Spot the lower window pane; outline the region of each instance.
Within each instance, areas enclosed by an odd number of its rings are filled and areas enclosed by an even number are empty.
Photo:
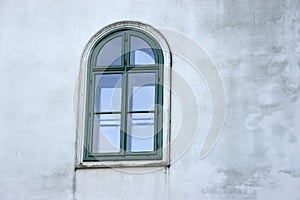
[[[104,153],[115,152],[119,152],[120,148],[120,114],[96,114],[98,115],[94,115],[94,120],[93,139],[92,152],[95,153]]]
[[[130,113],[132,114],[128,114],[127,129],[127,138],[126,151],[129,152],[152,151],[154,150],[154,114],[152,113]]]

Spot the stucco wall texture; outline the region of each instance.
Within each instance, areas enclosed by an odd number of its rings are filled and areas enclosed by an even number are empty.
[[[157,199],[183,200],[229,200],[300,200],[300,194],[300,45],[300,0],[200,0],[180,1],[162,0],[128,1],[114,0],[110,1],[28,0],[0,0],[0,108],[0,200],[32,199],[37,200],[69,199],[86,200],[102,199],[107,200]],[[79,169],[75,171],[76,112],[76,91],[81,58],[85,45],[94,34],[106,25],[122,20],[130,20],[143,22],[153,26],[179,32],[203,47],[211,57],[218,69],[224,85],[226,97],[226,118],[220,139],[211,153],[205,159],[199,159],[200,146],[211,121],[211,100],[203,79],[193,73],[193,67],[179,55],[173,55],[172,68],[186,79],[195,92],[200,110],[200,117],[199,129],[190,146],[178,159],[174,160],[171,147],[171,164],[169,168],[147,168],[148,172],[143,168],[113,169]],[[172,99],[172,119],[171,137],[176,137],[180,119],[177,101]],[[172,88],[180,87],[174,77],[172,81]]]

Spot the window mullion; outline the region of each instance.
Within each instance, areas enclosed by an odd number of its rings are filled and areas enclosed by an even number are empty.
[[[124,37],[123,44],[123,61],[122,66],[124,70],[123,72],[122,83],[122,103],[121,108],[122,106],[121,129],[121,142],[120,146],[121,150],[121,153],[125,156],[126,149],[127,131],[127,109],[128,111],[127,105],[128,100],[127,96],[128,92],[127,89],[128,82],[127,73],[127,68],[129,57],[129,46],[128,33],[126,32],[124,32],[123,39]]]
[[[126,119],[127,111],[127,79],[127,75],[126,71],[123,72],[122,81],[122,102],[121,109],[122,107],[121,116],[121,141],[120,147],[122,155],[124,155],[126,150],[126,137],[127,117]]]

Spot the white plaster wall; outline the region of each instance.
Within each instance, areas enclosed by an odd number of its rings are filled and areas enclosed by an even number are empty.
[[[76,199],[80,200],[99,199],[109,200],[130,199],[208,199],[247,199],[252,200],[281,199],[296,200],[300,199],[300,135],[300,101],[299,97],[300,87],[300,2],[296,0],[276,1],[245,0],[241,1],[222,0],[172,1],[163,0],[129,1],[75,1],[1,0],[0,5],[0,108],[0,199]],[[221,139],[211,154],[203,160],[198,159],[201,143],[209,122],[211,106],[209,96],[203,81],[192,73],[192,67],[180,57],[174,55],[173,70],[185,74],[196,93],[201,112],[200,129],[193,143],[183,156],[168,168],[150,168],[153,172],[135,174],[142,169],[130,169],[131,173],[113,169],[94,169],[74,171],[75,143],[75,124],[73,98],[81,57],[84,47],[92,35],[107,24],[122,20],[133,20],[147,23],[157,28],[163,28],[179,31],[204,47],[217,65],[223,79],[226,92],[227,105],[226,109],[227,115]],[[177,120],[178,106],[173,101],[172,119]],[[176,135],[176,120],[173,126],[172,138]],[[173,87],[178,87],[174,79]]]

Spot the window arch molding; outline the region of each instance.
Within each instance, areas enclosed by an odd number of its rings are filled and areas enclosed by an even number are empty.
[[[84,50],[81,60],[78,89],[78,93],[76,102],[77,106],[76,114],[77,120],[76,128],[77,134],[76,146],[77,150],[76,163],[77,168],[93,167],[136,166],[156,166],[169,165],[169,152],[170,130],[170,96],[171,76],[171,55],[169,45],[161,33],[151,26],[143,23],[130,21],[122,21],[106,26],[94,35],[87,44]],[[126,30],[126,31],[130,31],[134,34],[141,34],[150,45],[152,47],[159,47],[158,49],[154,49],[154,58],[156,62],[162,65],[163,82],[161,83],[163,86],[162,92],[163,96],[162,103],[162,141],[161,155],[160,159],[137,159],[105,160],[100,160],[96,159],[87,161],[85,158],[86,145],[85,141],[86,141],[87,113],[88,105],[89,103],[86,97],[90,94],[87,90],[89,71],[89,67],[93,65],[97,67],[97,56],[106,42],[107,37],[110,40],[116,36]],[[131,63],[131,60],[126,61]],[[124,58],[120,60],[123,62]]]

